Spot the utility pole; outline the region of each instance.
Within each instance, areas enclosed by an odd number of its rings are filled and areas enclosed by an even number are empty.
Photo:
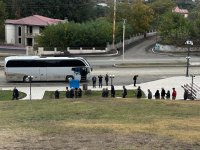
[[[124,60],[124,56],[125,42],[125,29],[126,19],[123,19],[123,62]]]
[[[114,7],[113,20],[113,39],[112,46],[113,44],[113,49],[115,49],[115,33],[116,19],[116,0],[114,0]]]

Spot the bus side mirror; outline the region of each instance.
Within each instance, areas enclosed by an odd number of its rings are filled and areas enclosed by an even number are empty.
[[[91,73],[93,70],[93,68],[91,68]]]

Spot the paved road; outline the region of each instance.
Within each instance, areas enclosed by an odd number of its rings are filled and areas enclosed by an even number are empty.
[[[86,57],[89,62],[94,66],[112,66],[113,64],[124,63],[142,63],[146,62],[147,63],[170,62],[175,63],[182,62],[186,62],[186,58],[184,55],[180,56],[181,55],[162,54],[153,53],[148,47],[154,43],[156,42],[156,37],[152,37],[145,40],[140,43],[139,43],[133,47],[126,50],[125,49],[124,61],[122,61],[123,59],[122,54],[121,56],[105,57]],[[200,62],[200,56],[191,56],[191,62]]]
[[[100,74],[104,75],[107,73],[113,75],[115,75],[114,81],[113,81],[115,85],[127,85],[132,83],[132,78],[134,74],[138,74],[139,75],[138,82],[141,83],[174,76],[185,75],[185,72],[186,68],[184,67],[160,67],[154,68],[156,67],[146,68],[117,68],[113,67],[113,64],[122,63],[122,56],[114,56],[110,57],[86,57],[89,62],[93,66],[94,70],[91,75],[96,75],[96,76]],[[151,51],[147,50],[146,48],[153,43],[155,43],[155,38],[150,38],[140,43],[129,49],[125,51],[125,61],[123,62],[133,62],[137,63],[152,62],[186,62],[185,57],[183,56],[174,56],[155,54]],[[0,70],[0,85],[1,87],[8,86],[29,86],[28,83],[7,83],[5,80],[4,74],[3,70]],[[32,84],[34,85],[32,86],[64,86],[67,84],[64,82],[36,82]],[[196,74],[200,75],[200,68],[198,67],[193,67],[191,68],[190,69],[190,74]],[[194,62],[199,62],[200,58],[195,56],[190,60]],[[91,82],[88,82],[89,85],[91,85]]]

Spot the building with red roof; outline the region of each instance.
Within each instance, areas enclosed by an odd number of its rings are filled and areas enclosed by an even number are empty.
[[[47,26],[49,25],[56,24],[64,22],[64,20],[56,19],[54,19],[38,15],[34,15],[32,16],[31,16],[15,20],[13,20],[7,19],[5,22],[5,40],[7,44],[11,44],[25,46],[33,46],[35,43],[35,36],[40,34],[43,29]]]
[[[173,12],[181,14],[186,18],[188,17],[188,13],[189,13],[187,9],[180,9],[178,6],[176,7],[171,11]]]

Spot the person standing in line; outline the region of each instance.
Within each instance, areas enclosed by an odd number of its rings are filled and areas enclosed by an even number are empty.
[[[170,99],[170,94],[171,96],[169,89],[166,94],[166,99]]]
[[[113,97],[114,99],[115,95],[115,89],[113,85],[111,85],[111,97]]]
[[[70,98],[70,95],[68,87],[66,87],[66,98]]]
[[[102,90],[102,97],[106,97],[106,89],[104,87]]]
[[[55,99],[59,99],[60,92],[57,90],[59,89],[57,89],[54,94],[55,98]]]
[[[137,90],[137,97],[139,100],[142,96],[142,91],[140,87],[140,85]]]
[[[105,77],[106,86],[108,86],[109,78],[108,74],[106,74]]]
[[[184,100],[187,100],[188,98],[188,90],[186,88],[184,91]]]
[[[74,89],[73,86],[70,90],[70,98],[74,98],[75,92],[74,93]]]
[[[138,75],[134,75],[133,79],[134,83],[134,86],[136,86],[136,82],[137,82]]]
[[[155,99],[160,99],[160,93],[158,89],[155,94]]]
[[[126,90],[125,86],[123,86],[123,90],[122,97],[125,98],[126,98],[127,94],[127,88]]]
[[[77,98],[78,98],[78,88],[75,88],[74,91],[74,97]]]
[[[78,88],[78,98],[81,98],[82,96],[82,89],[80,88]]]
[[[165,97],[166,93],[164,88],[162,88],[161,91],[161,99],[165,99]]]
[[[103,79],[102,75],[100,75],[98,76],[99,80],[99,88],[102,88],[102,79]]]
[[[19,92],[17,88],[15,87],[13,90],[13,95],[12,100],[16,100],[14,99],[18,100],[19,96]]]
[[[108,88],[105,88],[105,97],[108,97],[109,96],[109,92]]]
[[[172,90],[172,100],[175,100],[177,95],[177,93],[175,89],[176,88],[172,88],[173,92]]]
[[[93,84],[93,88],[96,88],[96,76],[93,76],[92,79]]]
[[[150,89],[148,89],[148,99],[152,99],[152,91],[151,93]]]

